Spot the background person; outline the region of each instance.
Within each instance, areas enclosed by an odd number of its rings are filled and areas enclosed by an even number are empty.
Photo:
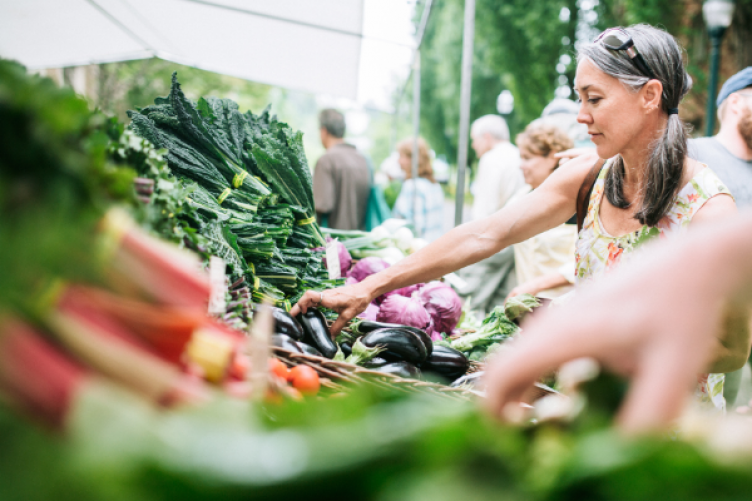
[[[518,148],[510,143],[509,130],[505,121],[500,115],[485,115],[475,120],[471,127],[471,145],[479,159],[478,167],[473,185],[474,199],[472,209],[472,220],[479,220],[491,215],[505,206],[519,190],[525,186],[520,166],[520,156]],[[469,303],[468,307],[484,314],[503,302],[516,283],[514,249],[509,247],[482,261],[461,270],[461,276],[466,284],[459,292]]]
[[[366,211],[370,189],[371,175],[366,159],[351,145],[344,141],[345,129],[344,115],[332,109],[323,109],[319,115],[321,143],[328,150],[317,162],[314,170],[313,181],[314,202],[319,223],[331,228],[346,230],[364,229]]]
[[[717,100],[720,129],[716,136],[692,139],[689,142],[689,156],[709,165],[734,195],[737,205],[741,208],[752,207],[752,67],[748,67],[728,79],[721,89]],[[743,369],[727,374],[724,389],[724,395],[730,406],[734,404],[740,387]]]
[[[508,126],[502,117],[498,115],[485,115],[475,120],[471,127],[471,145],[479,159],[477,171],[474,182],[472,216],[474,220],[481,219],[490,215],[501,209],[524,184],[522,173],[520,169],[520,157],[518,148],[510,143],[510,136]]]
[[[435,242],[394,265],[356,284],[320,293],[307,291],[293,309],[292,315],[319,303],[340,313],[331,330],[336,334],[375,298],[384,293],[402,287],[431,280],[488,257],[500,250],[564,223],[577,211],[577,197],[587,180],[601,168],[594,186],[576,248],[576,279],[579,284],[594,280],[636,255],[647,242],[676,237],[692,226],[733,216],[736,212],[732,196],[710,169],[686,155],[687,130],[678,116],[678,104],[690,88],[690,80],[683,67],[683,51],[674,38],[664,31],[645,25],[605,30],[593,43],[580,46],[575,85],[582,101],[578,120],[587,125],[598,156],[613,159],[604,167],[591,165],[589,158],[572,160],[549,176],[536,190],[488,217],[457,227]],[[721,392],[723,376],[698,375],[697,398],[705,404],[723,407]],[[734,357],[716,363],[725,373],[739,368]],[[684,271],[689,275],[699,266],[714,266],[712,262],[700,261]],[[637,52],[623,50],[631,44],[645,59],[632,59]]]
[[[412,179],[412,157],[414,141],[411,137],[400,142],[396,147],[399,154],[399,163],[404,174],[405,179],[393,209],[393,215],[412,222],[417,236],[430,242],[440,237],[443,232],[443,212],[444,196],[442,188],[434,179],[430,154],[427,144],[422,138],[418,138],[418,179]]]
[[[510,292],[509,297],[525,293],[550,298],[557,297],[571,290],[574,284],[575,254],[575,241],[577,237],[576,221],[571,220],[566,223],[514,245],[515,267],[518,285]],[[528,126],[523,133],[517,135],[516,142],[520,150],[521,162],[520,167],[527,185],[518,192],[516,196],[523,196],[539,187],[553,172],[558,166],[559,161],[553,154],[572,148],[574,143],[565,131],[556,126],[536,121]]]

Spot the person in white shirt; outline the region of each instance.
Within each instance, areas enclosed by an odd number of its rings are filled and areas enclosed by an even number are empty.
[[[481,219],[501,209],[518,190],[525,184],[520,167],[520,156],[518,148],[510,143],[509,129],[503,118],[498,115],[484,115],[473,122],[471,130],[472,147],[479,158],[477,173],[474,182],[474,199],[472,214],[474,220]]]
[[[482,219],[496,212],[505,206],[516,192],[525,186],[520,164],[519,150],[509,142],[509,129],[503,118],[498,115],[486,115],[474,120],[471,129],[472,146],[479,158],[479,162],[474,184],[474,199],[472,214],[474,220]],[[503,303],[506,296],[516,285],[514,250],[510,246],[485,260],[463,269],[460,275],[467,284],[458,292],[463,296],[471,299],[470,308],[484,313]]]

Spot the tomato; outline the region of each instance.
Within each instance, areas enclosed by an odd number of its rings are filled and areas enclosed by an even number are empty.
[[[315,395],[320,390],[320,382],[318,374],[313,368],[305,365],[298,365],[291,370],[289,379],[292,383],[293,387],[300,391],[303,395]]]
[[[289,370],[283,362],[276,358],[270,358],[268,362],[269,371],[273,374],[285,381],[287,381],[289,376]]]

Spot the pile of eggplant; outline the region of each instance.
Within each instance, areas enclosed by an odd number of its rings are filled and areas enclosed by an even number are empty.
[[[357,322],[349,339],[338,345],[332,338],[326,319],[321,311],[315,308],[309,308],[307,312],[296,317],[279,308],[271,308],[274,320],[273,345],[293,352],[310,354],[331,359],[341,350],[344,355],[351,355],[353,343],[359,343],[368,348],[378,348],[381,352],[375,357],[363,362],[364,367],[406,378],[418,379],[422,377],[421,371],[437,375],[446,380],[452,381],[464,375],[469,367],[469,360],[460,352],[451,348],[440,346],[434,346],[429,336],[423,330],[413,327],[365,320]]]
[[[388,373],[408,378],[421,378],[421,371],[437,375],[446,380],[453,380],[465,374],[469,367],[469,360],[460,352],[451,348],[440,346],[435,346],[426,332],[415,327],[364,320],[357,323],[353,331],[355,335],[362,334],[358,341],[368,348],[380,347],[384,350],[376,357],[364,363],[364,367],[372,368],[382,372]]]

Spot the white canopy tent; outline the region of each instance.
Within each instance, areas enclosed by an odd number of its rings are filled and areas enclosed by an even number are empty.
[[[220,73],[281,87],[354,99],[359,99],[359,81],[392,80],[393,76],[380,74],[379,68],[360,60],[363,54],[377,54],[380,59],[404,61],[405,69],[409,63],[412,49],[404,40],[389,39],[383,32],[373,36],[364,35],[364,11],[369,0],[29,0],[17,1],[5,0],[0,3],[0,56],[22,62],[31,70],[54,68],[155,57]]]

